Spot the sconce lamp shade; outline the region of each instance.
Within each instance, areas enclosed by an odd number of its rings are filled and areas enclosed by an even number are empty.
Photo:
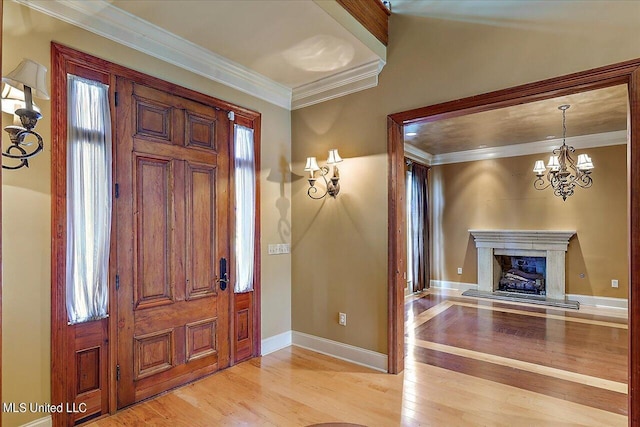
[[[590,170],[594,168],[591,158],[586,154],[580,154],[578,157],[577,163],[576,167],[581,170]]]
[[[537,160],[535,163],[533,171],[537,174],[540,175],[544,174],[544,173],[546,169],[544,163],[545,162],[541,160]]]
[[[47,91],[46,80],[46,76],[47,68],[43,65],[29,59],[24,59],[11,73],[2,79],[3,82],[24,92],[26,86],[30,87],[34,96],[43,99],[51,99]]]
[[[338,149],[330,149],[329,152],[328,157],[327,164],[335,164],[340,162],[343,160],[340,156],[338,152]]]
[[[306,165],[305,166],[304,171],[314,172],[320,169],[318,165],[317,161],[315,157],[308,157],[306,161]]]
[[[2,101],[2,111],[8,114],[14,115],[16,110],[23,108],[25,108],[25,99],[24,92],[14,87],[4,83],[1,95]],[[37,105],[33,104],[33,109],[38,112],[41,112]]]

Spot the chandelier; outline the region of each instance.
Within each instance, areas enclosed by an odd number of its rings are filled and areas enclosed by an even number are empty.
[[[545,168],[544,161],[540,160],[536,161],[533,170],[537,177],[534,183],[534,188],[541,191],[552,186],[554,194],[564,199],[574,194],[574,190],[577,186],[583,188],[588,188],[592,186],[593,181],[591,177],[591,172],[594,167],[591,158],[586,154],[582,154],[578,155],[577,164],[571,156],[575,151],[574,147],[566,145],[566,111],[571,105],[562,105],[557,108],[562,111],[563,123],[563,138],[561,146],[553,150],[548,163]],[[546,171],[546,180],[544,179]]]

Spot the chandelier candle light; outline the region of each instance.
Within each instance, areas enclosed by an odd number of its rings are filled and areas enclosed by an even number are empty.
[[[576,186],[584,188],[588,188],[592,186],[593,181],[591,177],[591,172],[594,167],[591,158],[586,154],[579,154],[577,160],[576,164],[571,156],[575,151],[574,147],[566,145],[566,111],[571,105],[562,105],[557,108],[562,111],[563,123],[563,138],[561,146],[553,150],[548,163],[545,168],[544,161],[540,160],[536,161],[533,170],[537,177],[534,183],[534,188],[541,190],[552,187],[555,195],[563,198],[563,200],[574,194],[574,190]],[[546,171],[546,182],[544,178]]]
[[[306,164],[304,170],[310,173],[308,180],[310,186],[307,192],[308,196],[316,200],[324,198],[327,194],[335,199],[340,190],[339,177],[339,171],[336,164],[342,161],[337,149],[331,149],[328,154],[327,165],[333,165],[333,175],[328,181],[326,177],[330,171],[329,166],[325,166],[319,167],[316,157],[307,157]],[[322,195],[316,196],[318,190],[315,186],[316,179],[315,176],[315,171],[319,171],[326,184],[326,190]]]

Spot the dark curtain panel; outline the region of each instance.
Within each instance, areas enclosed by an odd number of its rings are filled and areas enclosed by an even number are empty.
[[[412,268],[413,286],[413,292],[421,291],[429,287],[430,282],[429,225],[428,176],[429,167],[414,163],[411,166],[412,175],[410,191],[411,193],[411,204],[408,208],[411,219],[411,227],[409,231],[409,243],[412,249],[412,259],[408,261],[408,268]]]

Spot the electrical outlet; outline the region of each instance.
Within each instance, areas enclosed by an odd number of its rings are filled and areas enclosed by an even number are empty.
[[[339,314],[338,321],[339,319],[339,324],[343,326],[346,326],[347,322],[347,317],[346,313],[344,313],[340,312]]]
[[[458,267],[457,269],[457,273],[458,275],[462,275],[462,271],[463,271],[462,267]]]
[[[617,279],[613,279],[612,278],[611,283],[612,288],[618,288],[619,286],[618,280]]]

